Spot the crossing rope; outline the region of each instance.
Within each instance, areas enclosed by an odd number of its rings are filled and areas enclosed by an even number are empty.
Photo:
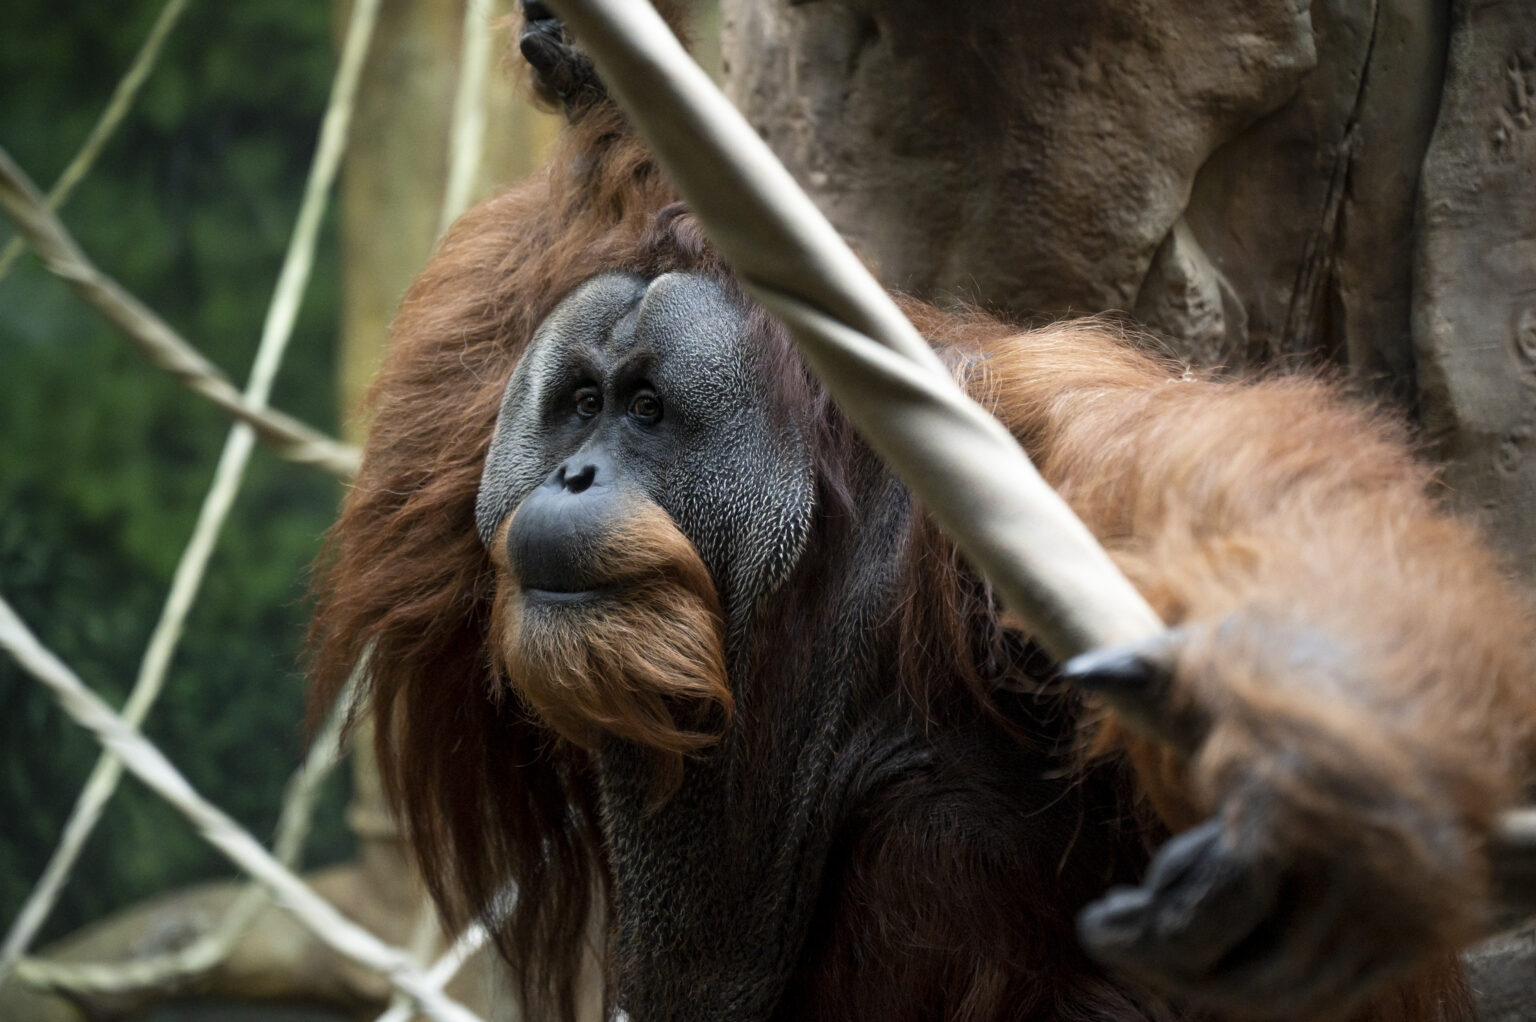
[[[122,714],[115,714],[41,644],[0,597],[0,644],[53,692],[70,716],[97,736],[105,749],[81,791],[55,852],[0,945],[0,984],[13,974],[26,983],[78,993],[114,992],[156,986],[195,976],[218,965],[273,898],[328,946],[387,977],[399,993],[397,1008],[455,1022],[473,1022],[476,1016],[441,992],[463,961],[487,940],[483,927],[472,927],[430,971],[421,970],[406,952],[386,945],[339,913],[290,871],[307,833],[316,792],[341,757],[337,736],[356,689],[355,677],[286,792],[273,854],[195,791],[138,729],[162,691],[168,668],[258,439],[289,458],[349,479],[357,468],[358,451],[267,406],[310,277],[319,230],[346,144],[359,82],[378,14],[379,0],[354,1],[336,74],[289,246],[266,315],[250,377],[243,392],[150,308],[96,267],[55,214],[125,115],[188,0],[169,0],[78,155],[46,198],[4,150],[0,148],[0,205],[17,225],[20,235],[0,256],[0,277],[9,269],[22,242],[118,328],[150,360],[235,418]],[[206,839],[254,879],[219,920],[191,945],[176,952],[114,963],[63,963],[25,957],[126,768],[192,820]],[[488,61],[484,58],[489,12],[485,0],[471,0],[464,30],[467,59],[462,62],[444,217],[461,212],[480,156],[484,119],[480,98]]]

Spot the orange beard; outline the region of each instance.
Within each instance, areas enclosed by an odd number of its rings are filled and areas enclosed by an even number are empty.
[[[592,559],[605,583],[602,591],[570,600],[532,600],[524,593],[506,558],[506,538],[512,515],[499,528],[491,548],[499,579],[493,613],[493,655],[497,672],[551,730],[579,746],[589,749],[603,733],[650,747],[660,753],[662,781],[672,788],[681,776],[682,757],[717,741],[734,706],[726,680],[723,621],[718,595],[698,552],[665,512],[652,503],[635,500],[619,526],[596,540]]]

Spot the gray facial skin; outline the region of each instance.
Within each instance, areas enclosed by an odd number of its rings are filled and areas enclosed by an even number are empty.
[[[746,313],[714,279],[698,274],[669,273],[650,281],[628,274],[606,274],[588,281],[565,299],[539,328],[506,389],[477,499],[476,524],[485,543],[525,498],[571,459],[600,451],[615,465],[619,482],[658,504],[694,543],[714,579],[731,627],[741,626],[748,611],[786,577],[804,543],[814,502],[811,461],[800,428],[759,383],[758,357],[746,330]],[[627,413],[636,393],[649,389],[660,402],[660,416],[649,423]],[[601,412],[585,415],[578,413],[579,392],[593,390],[601,400]]]

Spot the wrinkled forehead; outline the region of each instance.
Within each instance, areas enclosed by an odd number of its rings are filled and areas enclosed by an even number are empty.
[[[557,370],[579,364],[615,364],[618,360],[641,359],[667,368],[670,373],[708,377],[716,386],[747,385],[744,310],[713,277],[690,273],[668,273],[649,281],[631,274],[613,273],[599,276],[581,285],[540,325],[515,375],[526,380],[547,379]]]

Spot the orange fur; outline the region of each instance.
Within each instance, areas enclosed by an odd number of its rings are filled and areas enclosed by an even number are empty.
[[[714,585],[695,548],[659,507],[633,497],[624,522],[609,535],[593,537],[596,574],[609,581],[607,594],[587,604],[527,608],[518,581],[507,562],[504,537],[515,515],[505,521],[492,548],[499,582],[492,617],[494,663],[499,673],[551,729],[579,747],[588,748],[605,733],[652,748],[663,758],[663,787],[674,787],[682,774],[682,755],[712,744],[728,721],[733,702],[726,680],[722,615]]]
[[[1279,857],[1325,859],[1346,840],[1358,856],[1348,880],[1376,893],[1373,927],[1390,939],[1418,938],[1430,949],[1414,974],[1354,1018],[1390,1019],[1461,1017],[1443,1002],[1449,958],[1484,926],[1488,892],[1480,846],[1500,811],[1513,805],[1531,776],[1536,700],[1531,616],[1473,530],[1447,516],[1432,500],[1433,475],[1410,456],[1399,425],[1349,403],[1316,378],[1279,378],[1247,384],[1212,383],[1148,357],[1099,322],[1068,323],[1007,338],[974,319],[966,329],[985,332],[970,386],[1023,441],[1047,479],[1062,493],[1170,625],[1199,622],[1176,665],[1177,699],[1200,708],[1215,726],[1192,763],[1109,722],[1096,739],[1099,752],[1125,749],[1156,811],[1177,830],[1222,809],[1234,821],[1249,817],[1243,799],[1259,791],[1285,815],[1270,825]]]

